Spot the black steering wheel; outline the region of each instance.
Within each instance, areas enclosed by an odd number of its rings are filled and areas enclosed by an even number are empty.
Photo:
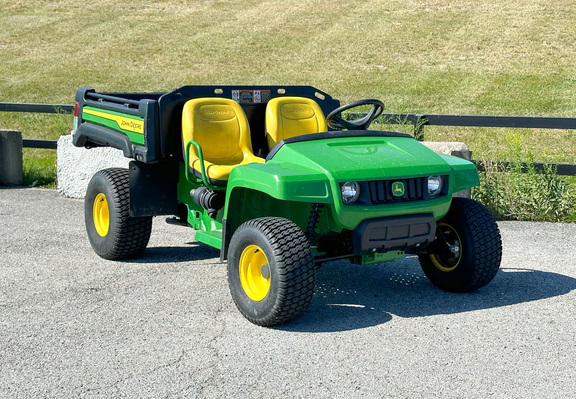
[[[367,130],[373,120],[380,116],[384,109],[384,105],[381,101],[374,99],[367,99],[363,100],[358,100],[337,108],[330,112],[326,118],[326,122],[328,126],[334,129],[341,130],[347,129],[348,130]],[[344,111],[363,105],[372,105],[371,110],[363,117],[349,121],[343,119],[340,114]]]

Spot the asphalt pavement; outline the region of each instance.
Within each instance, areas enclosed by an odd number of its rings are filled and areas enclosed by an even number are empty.
[[[150,244],[142,259],[119,263],[100,259],[92,250],[85,234],[82,201],[63,198],[54,190],[0,188],[0,398],[499,398],[573,398],[576,391],[576,224],[500,222],[504,251],[502,268],[491,284],[472,294],[449,294],[429,283],[414,257],[371,266],[357,266],[342,262],[328,263],[318,270],[314,300],[305,315],[289,325],[272,328],[256,327],[243,318],[236,309],[227,288],[226,269],[216,250],[194,241],[194,230],[166,224],[162,218],[155,218]]]

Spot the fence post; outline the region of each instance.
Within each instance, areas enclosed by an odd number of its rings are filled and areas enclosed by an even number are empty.
[[[8,130],[0,129],[0,185],[21,185],[23,181],[22,148],[23,145],[21,132],[16,130]]]

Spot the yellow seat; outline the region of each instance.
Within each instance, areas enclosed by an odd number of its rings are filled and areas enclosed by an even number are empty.
[[[252,149],[249,125],[245,113],[239,104],[234,100],[222,98],[200,98],[187,101],[183,107],[182,120],[182,132],[183,144],[185,148],[191,140],[195,141],[201,148],[206,176],[210,184],[217,185],[225,185],[233,168],[237,166],[256,162],[265,163],[264,159],[257,157],[252,153]],[[192,145],[189,150],[188,161],[188,166],[193,174],[198,177],[202,177],[202,170],[199,155],[196,146]]]
[[[314,100],[301,97],[279,97],[269,100],[266,111],[266,132],[268,144],[270,151],[279,141],[292,137],[307,134],[327,131],[327,128],[324,115],[320,107]]]

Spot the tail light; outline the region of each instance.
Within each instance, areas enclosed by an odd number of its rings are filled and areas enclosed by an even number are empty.
[[[79,125],[79,102],[76,102],[74,107],[74,111],[73,116],[74,114],[73,123],[73,129],[72,133],[74,133],[77,129]]]

